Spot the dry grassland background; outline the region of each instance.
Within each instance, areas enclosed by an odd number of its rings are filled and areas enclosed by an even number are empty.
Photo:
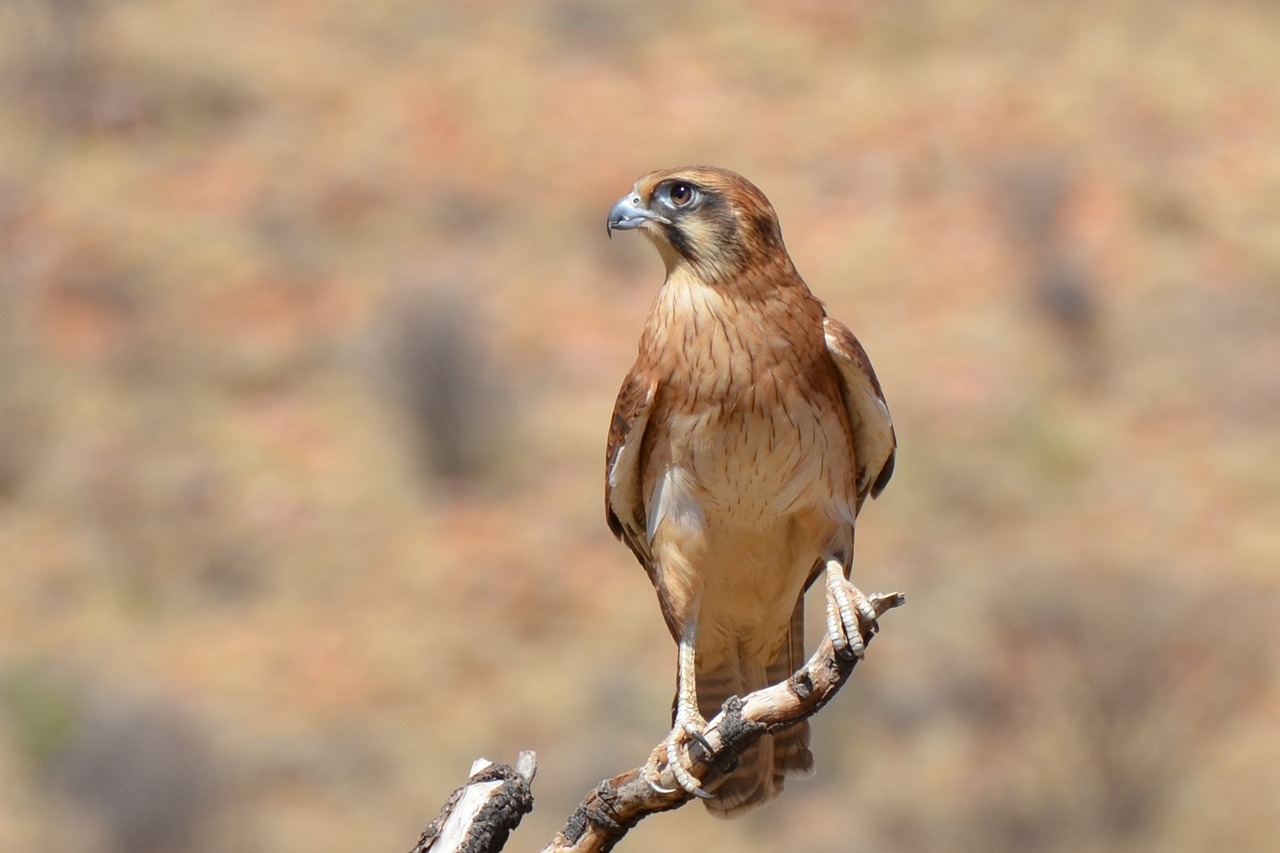
[[[792,784],[780,803],[734,824],[688,809],[641,824],[624,849],[776,851],[1264,851],[1280,836],[1280,760],[1276,572],[1280,557],[1280,5],[1262,0],[660,3],[202,0],[10,0],[0,17],[0,849],[53,851],[393,851],[406,849],[474,759],[538,750],[537,806],[510,849],[538,849],[596,780],[636,765],[666,731],[676,655],[644,574],[604,527],[601,489],[606,422],[662,268],[642,239],[605,240],[604,214],[644,171],[704,161],[744,172],[771,196],[801,274],[872,353],[902,441],[895,481],[861,516],[856,578],[864,589],[907,592],[850,688],[816,720],[817,777]]]

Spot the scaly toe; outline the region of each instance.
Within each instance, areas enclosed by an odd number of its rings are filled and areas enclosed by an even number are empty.
[[[865,642],[863,638],[863,625],[873,634],[877,627],[874,607],[866,597],[846,579],[840,578],[828,583],[827,613],[828,631],[835,651],[842,656],[862,658],[865,653]]]
[[[686,722],[682,725],[677,725],[672,731],[667,740],[667,754],[668,766],[676,781],[685,791],[694,796],[705,799],[710,799],[713,795],[703,789],[700,781],[689,772],[680,761],[680,746],[681,734],[686,734],[693,738],[696,728],[692,722]],[[696,737],[705,743],[705,739],[698,730]]]
[[[866,596],[855,588],[856,597],[855,603],[858,613],[862,618],[863,622],[868,626],[871,633],[878,633],[878,617],[874,606]]]
[[[642,771],[642,777],[652,790],[659,794],[668,794],[676,792],[677,788],[668,788],[660,784],[662,773],[660,766],[661,756],[665,755],[665,747],[660,747],[650,755]]]

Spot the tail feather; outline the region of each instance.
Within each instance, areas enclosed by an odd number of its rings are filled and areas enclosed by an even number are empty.
[[[774,782],[780,794],[785,777],[789,775],[808,776],[814,772],[814,758],[810,748],[810,728],[807,720],[774,733]],[[802,666],[805,660],[804,637],[804,602],[802,596],[798,601],[792,615],[787,646],[784,653],[775,658],[766,669],[767,684],[775,684],[786,680]]]
[[[786,775],[808,775],[813,769],[813,757],[809,747],[809,726],[806,720],[778,732],[761,737],[740,759],[737,768],[714,789],[714,797],[705,801],[708,811],[720,817],[735,817],[769,802],[781,795]],[[804,658],[803,601],[802,596],[793,612],[788,638],[773,661],[763,666],[738,656],[713,670],[697,672],[697,684],[700,710],[708,720],[718,713],[725,700],[734,695],[743,696],[751,691],[786,680],[802,663]]]

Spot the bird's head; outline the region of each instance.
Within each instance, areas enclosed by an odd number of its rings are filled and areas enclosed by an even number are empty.
[[[730,280],[747,269],[782,260],[789,264],[776,214],[768,199],[755,185],[732,171],[711,167],[686,167],[652,172],[636,182],[631,191],[614,205],[607,219],[607,231],[640,229],[655,244],[670,274],[684,265],[701,280],[712,284]]]

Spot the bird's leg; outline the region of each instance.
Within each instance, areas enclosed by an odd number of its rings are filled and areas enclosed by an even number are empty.
[[[865,652],[865,643],[863,639],[863,626],[867,627],[872,634],[878,629],[875,609],[865,595],[849,581],[846,575],[846,566],[842,560],[831,558],[826,562],[827,628],[835,651],[844,656],[855,656],[861,658]]]
[[[709,799],[712,795],[703,789],[700,782],[680,762],[680,750],[683,745],[687,749],[689,739],[700,743],[710,756],[712,749],[703,734],[707,724],[698,707],[696,691],[696,619],[691,619],[686,624],[678,644],[678,680],[673,727],[665,742],[665,757],[667,765],[680,787],[694,796]],[[645,767],[645,778],[654,789],[667,794],[672,790],[659,786],[660,773],[659,764],[664,750],[658,749],[650,758]]]

